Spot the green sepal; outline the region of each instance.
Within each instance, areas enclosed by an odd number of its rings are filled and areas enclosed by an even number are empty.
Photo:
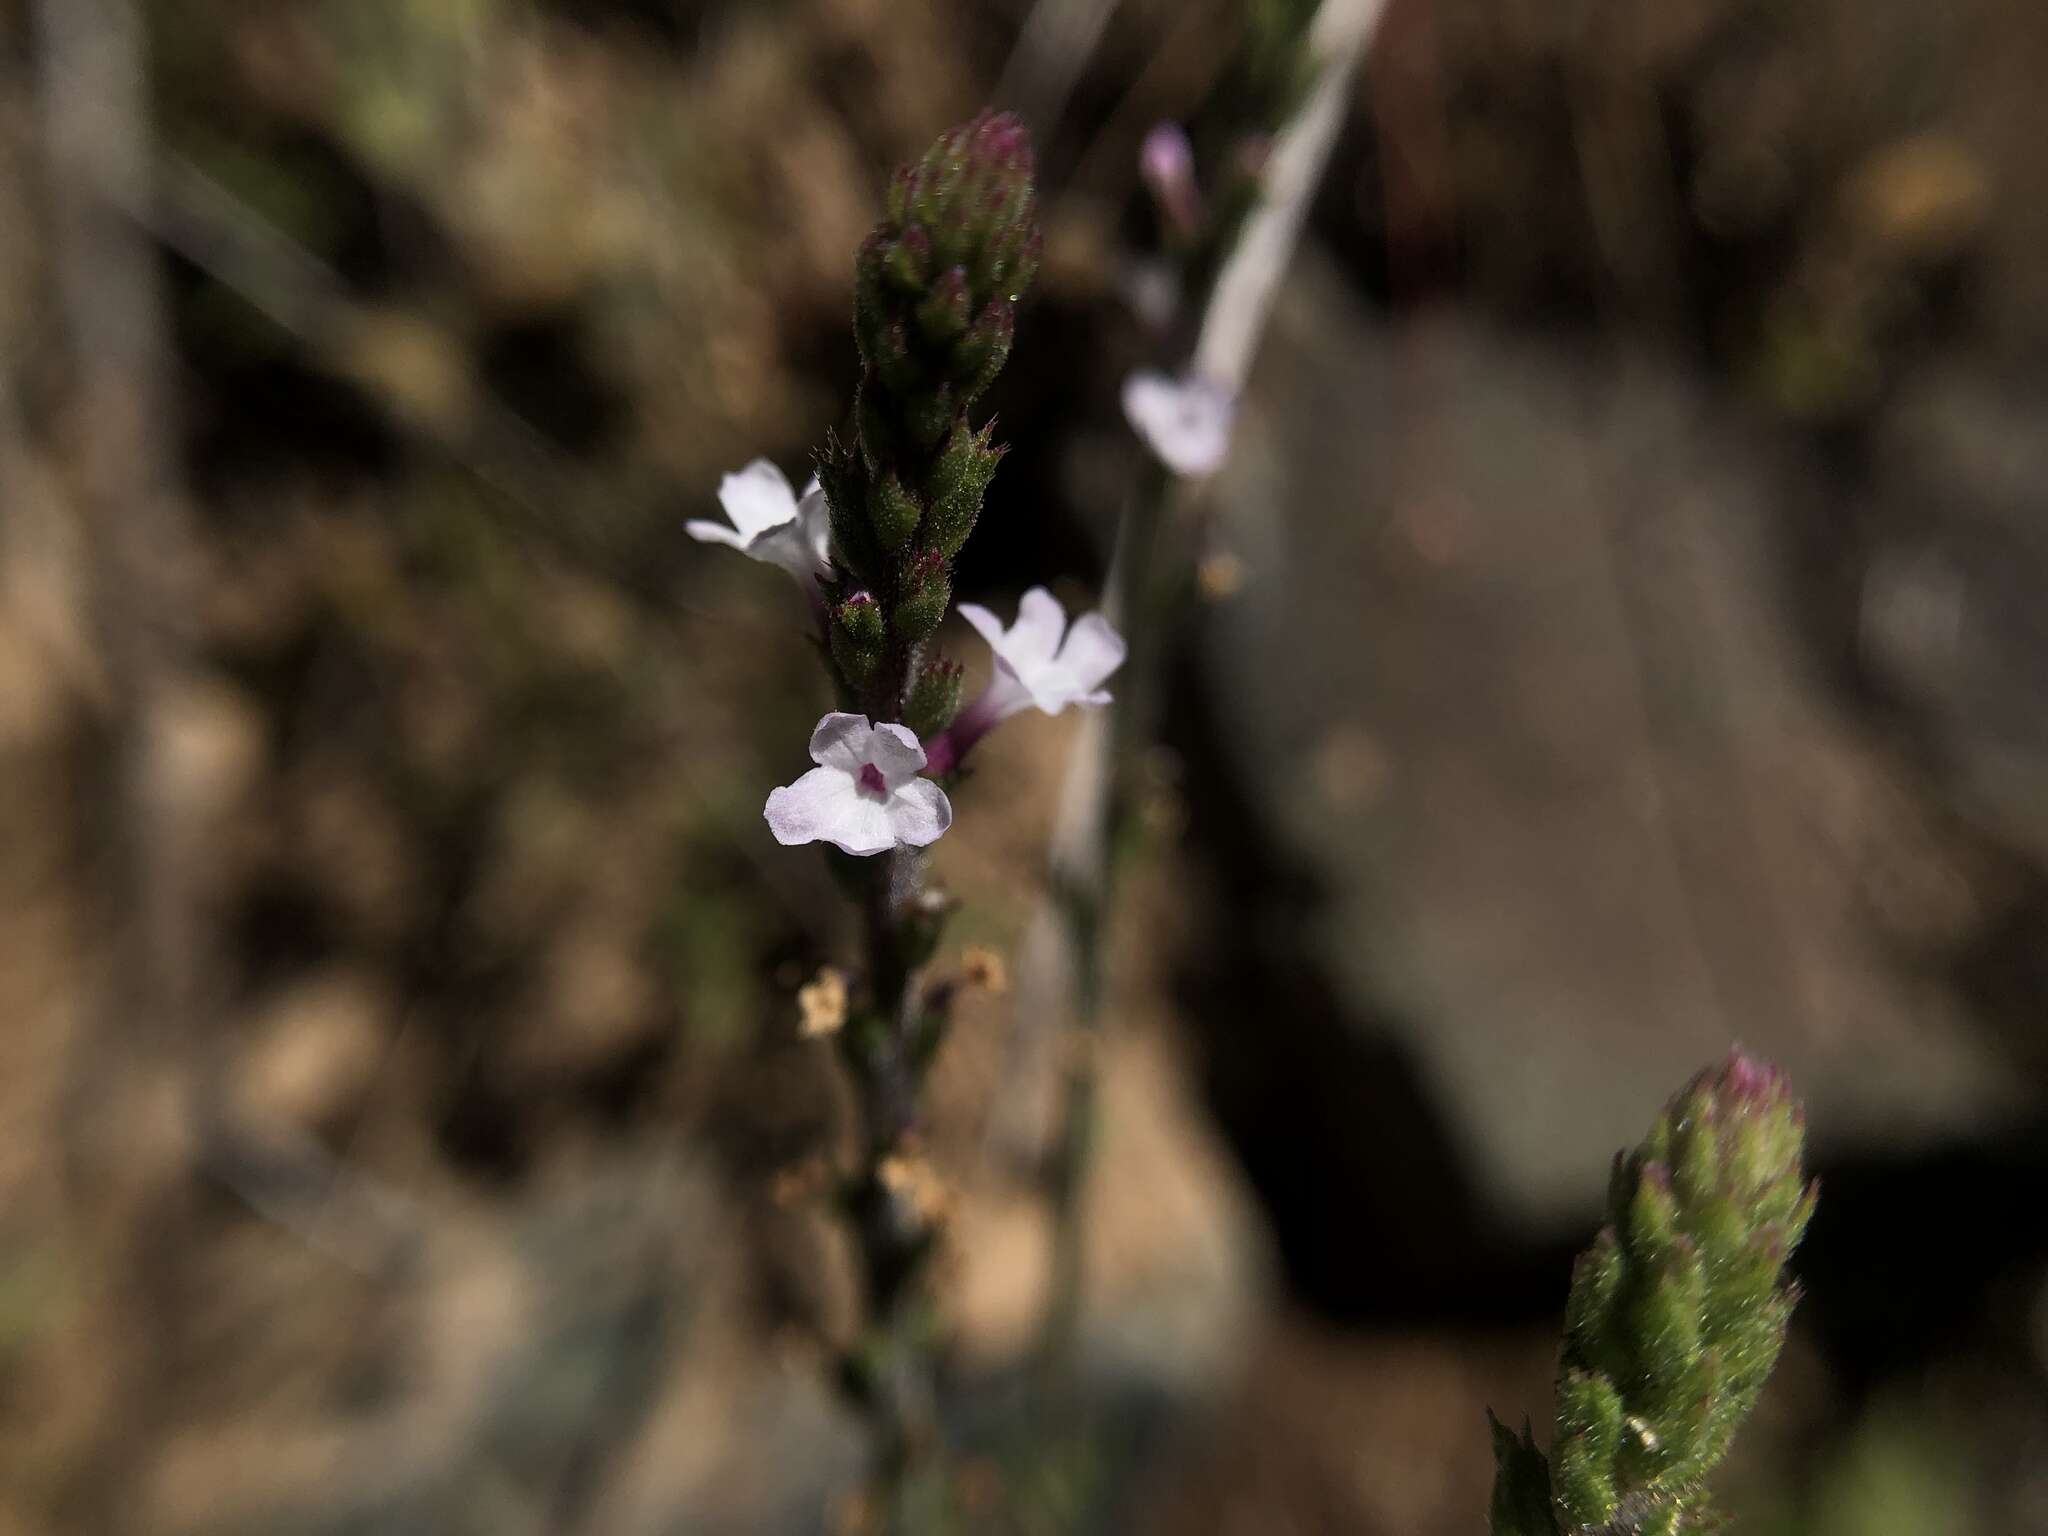
[[[1489,1411],[1488,1415],[1496,1461],[1496,1474],[1490,1505],[1490,1536],[1559,1536],[1552,1498],[1549,1469],[1526,1419],[1521,1436],[1517,1437]]]

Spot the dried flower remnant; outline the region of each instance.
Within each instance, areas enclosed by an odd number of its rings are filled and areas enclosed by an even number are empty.
[[[1003,956],[997,951],[984,945],[968,945],[961,954],[961,979],[966,985],[980,989],[992,995],[1002,995],[1008,988],[1007,968]]]
[[[799,989],[797,996],[800,1016],[799,1036],[806,1039],[821,1038],[835,1033],[845,1025],[848,1009],[848,989],[845,974],[835,967],[827,966],[821,968],[813,980]]]

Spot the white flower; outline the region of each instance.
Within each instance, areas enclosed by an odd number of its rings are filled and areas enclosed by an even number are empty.
[[[779,566],[807,586],[829,571],[829,508],[819,483],[814,476],[799,500],[782,471],[766,459],[757,459],[737,472],[723,476],[717,495],[732,526],[706,520],[690,520],[685,531],[700,541],[728,544],[753,558]]]
[[[893,723],[875,725],[864,715],[834,712],[822,717],[810,740],[810,754],[817,766],[791,785],[773,790],[763,812],[778,842],[787,846],[827,840],[849,854],[867,857],[899,846],[924,847],[936,841],[951,825],[953,809],[940,786],[918,775],[928,759],[917,738],[906,726]]]
[[[1154,371],[1142,370],[1129,375],[1123,384],[1122,401],[1127,420],[1162,462],[1176,474],[1197,479],[1214,473],[1222,464],[1228,452],[1236,402],[1231,390],[1195,374],[1176,379]]]
[[[973,604],[959,604],[959,613],[983,636],[995,654],[997,671],[986,693],[969,708],[992,724],[1024,709],[1033,707],[1053,716],[1071,704],[1099,706],[1109,703],[1110,694],[1100,686],[1125,661],[1127,643],[1099,612],[1084,613],[1069,628],[1062,605],[1044,588],[1035,586],[1022,596],[1017,622],[1007,630],[989,609]]]

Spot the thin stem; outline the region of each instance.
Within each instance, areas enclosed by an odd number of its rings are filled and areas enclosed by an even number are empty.
[[[1053,850],[1050,906],[1066,951],[1076,1043],[1065,1055],[1064,1093],[1054,1147],[1045,1164],[1045,1185],[1055,1224],[1050,1297],[1041,1342],[1043,1378],[1054,1383],[1071,1376],[1085,1274],[1083,1200],[1099,1115],[1106,930],[1123,849],[1130,843],[1143,752],[1153,738],[1158,690],[1188,607],[1194,554],[1180,486],[1149,458],[1119,527],[1106,604],[1130,646],[1111,718],[1083,734],[1065,789]],[[1188,285],[1174,336],[1194,336],[1192,370],[1235,391],[1242,388],[1342,120],[1352,77],[1384,9],[1385,0],[1323,0],[1307,42],[1324,67],[1305,107],[1279,137],[1267,165],[1263,201],[1222,260],[1204,265]]]
[[[901,1160],[913,1143],[919,1116],[919,1095],[930,1052],[921,1032],[928,1026],[913,992],[913,933],[922,887],[921,859],[913,852],[899,849],[873,858],[863,872],[862,921],[869,1007],[851,1022],[841,1038],[861,1117],[858,1163],[846,1189],[845,1212],[857,1253],[865,1311],[865,1333],[850,1363],[871,1428],[874,1447],[873,1492],[890,1531],[903,1527],[905,1502],[915,1493],[939,1448],[936,1347],[922,1282],[937,1233],[930,1212],[920,1206],[916,1187],[904,1178]]]

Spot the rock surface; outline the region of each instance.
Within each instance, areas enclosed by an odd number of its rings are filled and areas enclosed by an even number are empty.
[[[1997,1126],[2019,1108],[2019,1091],[1951,993],[1914,976],[1872,914],[1889,903],[1919,904],[1918,926],[1967,928],[1974,920],[1964,854],[1895,752],[1832,694],[1801,637],[1778,552],[1788,524],[1822,494],[1809,467],[1670,364],[1497,335],[1471,320],[1427,316],[1393,328],[1364,317],[1326,272],[1303,266],[1255,388],[1256,424],[1219,492],[1225,538],[1248,563],[1250,582],[1210,616],[1202,655],[1217,742],[1250,805],[1272,807],[1267,837],[1322,892],[1299,939],[1317,958],[1351,1018],[1386,1020],[1489,1207],[1537,1233],[1589,1212],[1608,1159],[1690,1072],[1737,1040],[1782,1062],[1807,1097],[1819,1144],[1910,1145]]]

